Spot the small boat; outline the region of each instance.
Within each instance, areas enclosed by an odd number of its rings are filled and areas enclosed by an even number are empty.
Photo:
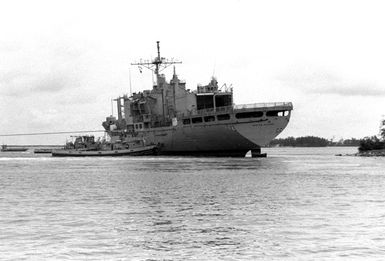
[[[45,148],[41,148],[37,149],[34,149],[34,153],[37,154],[45,154],[52,153],[53,149]]]
[[[80,150],[74,149],[68,150],[64,149],[60,150],[53,150],[52,152],[52,156],[59,157],[78,157],[101,156],[139,156],[152,155],[156,154],[156,147],[158,146],[152,145],[148,145],[150,146],[145,146],[137,148],[127,149],[105,150]]]
[[[23,152],[28,150],[28,148],[22,147],[9,147],[6,145],[2,145],[1,150],[3,152]]]
[[[67,142],[65,148],[63,149],[52,150],[52,156],[57,157],[78,157],[101,156],[134,156],[155,155],[157,152],[157,146],[152,144],[146,145],[143,139],[134,139],[130,142],[126,142],[122,143],[118,141],[114,143],[110,143],[103,141],[95,141],[93,136],[76,136],[75,142]]]

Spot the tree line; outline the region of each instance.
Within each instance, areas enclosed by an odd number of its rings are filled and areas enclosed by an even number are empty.
[[[312,136],[307,136],[303,137],[291,137],[275,139],[270,142],[268,146],[277,146],[300,147],[315,147],[338,146],[360,146],[360,141],[362,140],[353,138],[349,139],[342,139],[338,141],[328,140],[324,138],[320,137]]]
[[[359,151],[364,152],[362,151],[379,150],[385,149],[385,120],[382,120],[381,123],[380,132],[378,136],[375,136],[367,137],[361,140],[359,146]]]
[[[357,139],[353,138],[344,140],[342,139],[338,141],[328,140],[324,138],[314,136],[296,137],[298,138],[292,137],[275,139],[270,142],[267,146],[279,146],[302,147],[315,147],[338,146],[357,146],[360,152],[361,151],[380,150],[385,149],[385,120],[382,120],[380,125],[379,135],[368,137],[361,139]]]

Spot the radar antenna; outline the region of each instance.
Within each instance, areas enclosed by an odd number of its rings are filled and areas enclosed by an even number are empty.
[[[142,58],[139,62],[131,63],[131,65],[135,65],[142,66],[154,72],[158,79],[159,73],[168,67],[173,64],[179,64],[183,62],[172,59],[166,59],[160,56],[160,47],[159,45],[160,41],[157,41],[157,57],[153,60],[142,60]]]

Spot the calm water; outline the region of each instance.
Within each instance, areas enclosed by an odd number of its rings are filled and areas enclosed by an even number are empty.
[[[351,260],[385,259],[385,158],[334,157],[334,154],[354,152],[356,148],[343,148],[301,149],[290,148],[286,149],[264,149],[270,157],[257,159],[163,157],[62,159],[28,153],[0,153],[0,260],[37,260],[259,260],[334,260],[338,259]]]

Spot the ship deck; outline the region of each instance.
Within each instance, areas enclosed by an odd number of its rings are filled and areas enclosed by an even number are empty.
[[[206,109],[198,110],[194,110],[188,113],[182,113],[178,115],[180,118],[194,116],[203,116],[221,113],[231,113],[244,111],[255,110],[259,109],[257,110],[265,111],[273,109],[276,110],[284,110],[289,111],[293,110],[293,104],[290,102],[274,102],[270,103],[263,103],[243,104],[231,106],[226,106]]]

